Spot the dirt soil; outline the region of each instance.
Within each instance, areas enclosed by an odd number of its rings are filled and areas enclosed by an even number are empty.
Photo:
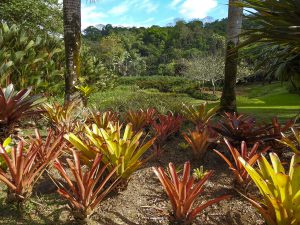
[[[189,150],[179,149],[177,140],[173,140],[168,143],[160,157],[154,158],[146,164],[133,175],[129,182],[127,189],[106,199],[92,217],[90,224],[109,225],[119,225],[123,224],[134,225],[165,225],[169,224],[168,213],[171,207],[161,185],[152,170],[153,166],[161,166],[166,168],[169,162],[173,162],[177,166],[182,166],[184,162],[192,158],[192,156]],[[215,197],[227,194],[231,194],[233,198],[221,202],[210,207],[197,217],[194,224],[209,225],[215,224],[244,225],[264,224],[261,217],[251,205],[236,192],[232,188],[233,176],[225,164],[214,152],[210,150],[203,161],[191,161],[192,168],[198,168],[203,164],[205,169],[214,171],[214,175],[205,185],[205,192],[198,200],[195,205],[199,204]],[[17,215],[14,207],[5,204],[5,188],[1,183],[0,200],[0,225],[26,224],[27,225],[47,224],[51,225],[56,224],[75,224],[66,206],[66,202],[59,197],[55,192],[55,187],[47,180],[42,180],[37,186],[37,190],[32,198],[26,205],[26,212],[22,215]]]

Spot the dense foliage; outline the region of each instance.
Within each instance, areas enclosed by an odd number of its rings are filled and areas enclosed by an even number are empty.
[[[93,51],[99,53],[99,57],[102,58],[105,64],[116,71],[121,75],[182,75],[185,67],[185,63],[183,59],[188,58],[199,57],[208,54],[215,54],[219,51],[224,51],[224,37],[205,27],[202,22],[198,20],[187,22],[180,20],[173,26],[161,27],[157,26],[153,26],[149,28],[136,28],[114,27],[107,25],[100,29],[93,27],[89,27],[84,30],[84,38],[89,45],[93,46]]]
[[[4,22],[10,25],[17,24],[25,29],[31,33],[35,33],[44,34],[48,33],[57,34],[55,35],[63,33],[62,13],[62,6],[59,0],[25,0],[27,1],[19,0],[2,0],[0,6],[0,10],[1,12],[0,17],[0,21]]]

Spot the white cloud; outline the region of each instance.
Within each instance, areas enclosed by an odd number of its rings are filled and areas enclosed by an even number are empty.
[[[181,4],[182,0],[172,0],[171,4],[169,5],[172,7],[176,7],[180,2]]]
[[[195,18],[203,18],[207,16],[209,11],[214,8],[217,7],[218,3],[217,0],[185,0],[180,6],[180,13],[185,17],[190,19]]]
[[[84,29],[89,26],[96,25],[102,22],[100,21],[107,17],[107,15],[103,13],[98,11],[96,7],[97,6],[88,6],[84,4],[81,5],[82,23],[82,29]]]
[[[148,0],[143,0],[141,1],[140,1],[137,3],[136,4],[137,7],[142,10],[146,10],[147,13],[151,13],[157,10],[158,6],[158,4],[154,4],[152,1]]]
[[[129,9],[128,4],[124,3],[125,4],[121,4],[112,8],[109,12],[109,14],[118,15],[122,15],[128,11]]]

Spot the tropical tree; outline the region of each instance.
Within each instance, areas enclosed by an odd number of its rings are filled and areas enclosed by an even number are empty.
[[[223,78],[224,66],[224,62],[223,58],[221,54],[217,54],[215,55],[210,55],[203,57],[197,57],[187,60],[186,68],[184,72],[185,76],[189,77],[199,82],[205,84],[203,83],[211,82],[211,84],[213,88],[213,93],[215,93],[216,83],[218,81],[222,79]]]
[[[32,34],[62,34],[63,32],[63,21],[62,4],[57,0],[1,0],[0,3],[0,21],[4,22],[10,26],[14,24],[18,25],[18,26],[27,31],[25,33]]]
[[[242,25],[243,7],[237,7],[236,5],[240,0],[229,0],[228,15],[227,34],[226,47],[225,70],[225,74],[224,85],[221,100],[221,106],[223,111],[236,111],[236,95],[235,91],[236,87],[237,72],[238,64],[238,52],[237,48],[239,41],[239,35],[241,32]]]
[[[260,65],[263,66],[267,64],[271,65],[269,72],[279,76],[283,79],[293,79],[296,75],[298,79],[300,75],[299,69],[300,65],[300,7],[299,0],[270,0],[266,1],[250,0],[244,0],[237,5],[239,6],[249,8],[248,12],[245,16],[247,21],[254,23],[256,24],[247,29],[243,33],[246,39],[239,47],[242,47],[255,44],[252,52],[250,53],[262,59]]]
[[[80,58],[81,36],[81,0],[63,0],[63,13],[64,31],[65,53],[66,66],[65,77],[65,103],[69,102],[76,98],[78,94],[75,87],[77,85],[80,72]]]

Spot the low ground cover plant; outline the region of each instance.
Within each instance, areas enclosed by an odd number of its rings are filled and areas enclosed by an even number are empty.
[[[44,116],[48,121],[49,122],[51,127],[58,132],[64,131],[67,132],[75,131],[80,112],[78,112],[79,109],[77,100],[66,105],[64,105],[57,103],[53,103],[51,104],[47,103],[43,104],[41,108],[44,112]]]
[[[229,113],[225,113],[222,117],[222,119],[218,122],[216,126],[214,126],[214,130],[220,134],[222,136],[228,139],[232,144],[236,146],[238,145],[243,141],[244,141],[248,144],[253,144],[256,142],[261,141],[261,136],[263,136],[266,132],[265,127],[257,127],[255,118],[242,114],[233,113],[233,114]]]

